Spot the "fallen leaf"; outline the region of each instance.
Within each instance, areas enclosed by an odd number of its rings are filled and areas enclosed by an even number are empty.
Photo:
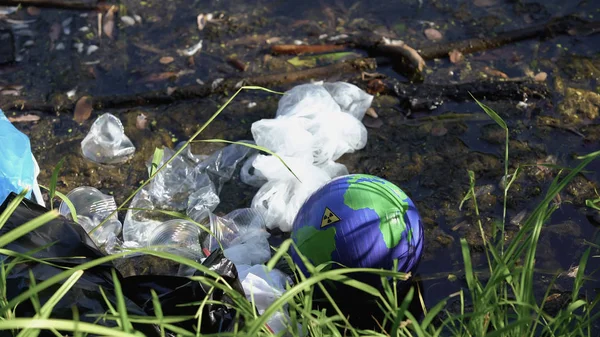
[[[151,74],[145,77],[140,81],[144,82],[156,82],[165,80],[173,77],[177,77],[178,73],[174,72],[161,72],[163,73],[159,73]]]
[[[432,28],[429,28],[425,30],[424,33],[427,38],[432,41],[438,41],[442,39],[443,37],[441,33],[441,32],[436,29]]]
[[[431,130],[431,134],[434,136],[438,137],[446,135],[448,131],[445,127],[441,126],[439,127],[433,127]]]
[[[500,71],[486,66],[486,67],[483,68],[483,71],[487,74],[491,76],[501,77],[505,79],[506,79],[510,78],[504,73]]]
[[[27,13],[32,16],[36,16],[40,15],[41,11],[41,9],[37,7],[32,6],[28,6],[30,7],[27,7]]]
[[[488,7],[496,5],[498,2],[498,0],[474,0],[474,5],[478,7]]]
[[[110,38],[112,38],[115,24],[114,20],[114,16],[115,6],[112,6],[107,12],[104,18],[103,29],[104,34],[105,34]]]
[[[168,96],[172,95],[173,91],[174,93],[177,88],[178,87],[176,87],[167,87],[167,94]]]
[[[88,96],[82,96],[77,102],[75,107],[74,116],[75,122],[76,120],[79,124],[90,118],[93,108],[91,98]]]
[[[4,89],[0,91],[0,94],[4,96],[19,96],[20,94],[20,90],[10,89]]]
[[[534,76],[534,80],[538,82],[542,82],[546,80],[547,78],[547,73],[545,72],[540,72]]]
[[[18,116],[14,116],[8,117],[8,119],[11,123],[26,122],[34,122],[40,120],[40,117],[36,115],[28,114],[26,115]]]
[[[366,114],[367,115],[371,117],[376,119],[377,117],[378,119],[378,115],[374,108],[371,107],[367,109]]]
[[[174,61],[174,58],[169,56],[163,56],[165,57],[161,57],[159,61],[162,64],[168,64]]]
[[[129,16],[123,16],[120,18],[122,22],[129,26],[131,26],[135,25],[135,19]]]
[[[452,64],[460,63],[464,58],[464,55],[458,50],[457,49],[453,49],[453,50],[449,52],[449,58]]]

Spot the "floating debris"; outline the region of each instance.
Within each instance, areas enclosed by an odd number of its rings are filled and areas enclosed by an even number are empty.
[[[115,24],[114,21],[114,13],[116,10],[116,6],[112,6],[107,12],[104,19],[103,28],[103,32],[110,38],[112,38]]]
[[[462,62],[464,58],[464,56],[459,50],[455,49],[450,52],[449,53],[449,58],[451,63],[456,64]]]
[[[135,19],[129,16],[123,16],[120,18],[122,22],[129,26],[134,26],[136,22]]]
[[[179,50],[177,51],[180,56],[192,56],[202,49],[203,40],[201,40],[196,44],[194,45],[189,48],[183,50]]]
[[[213,14],[204,14],[202,13],[197,16],[197,25],[199,30],[202,31],[208,23],[212,21],[213,17]]]
[[[163,56],[165,57],[161,57],[159,61],[162,64],[168,64],[173,62],[174,60],[174,58],[169,56]]]
[[[136,128],[140,129],[141,130],[146,128],[148,120],[146,115],[143,113],[142,113],[138,115],[136,119]]]
[[[74,43],[73,46],[78,52],[78,53],[82,53],[83,51],[84,44],[79,42],[80,43]]]
[[[67,92],[66,94],[69,99],[71,99],[75,97],[76,91],[77,88],[73,88],[73,89]]]
[[[429,28],[425,30],[424,33],[427,38],[428,39],[432,41],[438,41],[442,40],[443,36],[442,36],[441,32],[436,29],[432,28]]]
[[[88,96],[82,96],[77,102],[75,107],[74,116],[74,120],[79,123],[81,123],[90,118],[93,108],[91,98]]]
[[[87,55],[91,55],[91,54],[99,49],[99,47],[95,45],[90,45],[89,47],[88,45],[87,52],[86,50]]]
[[[544,82],[547,78],[547,73],[545,72],[540,72],[534,76],[534,80],[538,82]]]
[[[40,118],[38,115],[28,114],[27,115],[6,117],[8,118],[8,119],[11,123],[30,122],[35,122],[40,120]]]
[[[224,80],[224,78],[220,78],[216,79],[212,82],[211,87],[214,91],[219,85],[219,84],[223,82]]]

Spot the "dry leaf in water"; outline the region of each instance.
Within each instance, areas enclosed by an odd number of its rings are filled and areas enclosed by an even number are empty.
[[[112,38],[115,25],[114,18],[114,11],[116,10],[114,6],[107,11],[107,12],[104,18],[103,29],[104,34],[105,34],[110,38]]]
[[[428,39],[432,41],[438,41],[442,39],[443,37],[441,33],[441,32],[436,29],[432,28],[429,28],[425,30],[424,33],[427,38]]]
[[[378,118],[378,115],[374,108],[371,107],[367,109],[366,114],[367,115],[373,118]]]
[[[546,80],[547,78],[547,73],[545,72],[540,72],[534,76],[534,80],[538,82],[542,82]]]
[[[491,76],[500,77],[506,79],[510,78],[504,73],[498,70],[492,68],[486,67],[483,68],[483,69],[485,73]]]
[[[79,124],[90,118],[93,109],[92,102],[91,98],[88,96],[82,96],[77,102],[75,107],[74,116],[75,122],[76,120]]]
[[[30,7],[27,7],[27,13],[32,16],[36,16],[40,15],[41,11],[41,9],[37,7],[32,6],[28,6]]]
[[[161,73],[151,74],[145,77],[140,81],[145,82],[156,82],[165,80],[173,77],[177,77],[178,73],[174,72],[163,72]]]
[[[174,58],[169,56],[163,56],[165,57],[161,57],[159,61],[162,64],[168,64],[173,62],[174,60]]]
[[[496,5],[498,2],[498,0],[474,0],[474,5],[478,7],[488,7]]]
[[[26,122],[34,122],[40,120],[40,117],[36,115],[28,114],[26,115],[18,116],[14,116],[8,117],[8,119],[11,123]]]
[[[464,58],[464,56],[459,50],[455,49],[449,52],[449,58],[451,62],[452,63],[454,64],[462,62],[462,61]]]

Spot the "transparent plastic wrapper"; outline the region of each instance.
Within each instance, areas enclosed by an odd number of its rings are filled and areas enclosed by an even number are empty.
[[[220,201],[219,194],[223,186],[233,175],[238,164],[257,151],[244,145],[233,144],[220,149],[209,156],[195,155],[187,148],[156,174],[153,180],[134,197],[127,212],[123,226],[123,237],[125,242],[131,241],[145,246],[151,234],[162,223],[173,218],[157,210],[167,210],[185,213],[196,222],[203,222],[211,212],[215,210]],[[176,152],[168,148],[164,148],[163,156],[157,167],[163,166]],[[149,171],[153,163],[150,159],[147,163]],[[145,210],[134,210],[130,208],[136,208]]]
[[[114,241],[122,230],[122,225],[117,216],[116,211],[111,217],[111,213],[115,211],[117,207],[114,197],[105,194],[95,188],[86,186],[82,186],[74,189],[66,195],[73,205],[75,209],[77,217],[76,221],[88,234],[97,245],[102,246],[110,241]],[[73,220],[69,208],[63,200],[59,207],[59,213],[69,219]],[[92,233],[89,233],[103,221],[108,218],[106,222]]]
[[[269,271],[265,265],[242,265],[236,267],[247,299],[254,304],[259,314],[262,315],[268,307],[284,293],[288,284],[292,286],[292,280],[285,274],[277,269]],[[267,320],[267,325],[276,335],[287,329],[292,323],[289,316],[287,304],[274,314]],[[301,325],[298,324],[298,333],[301,333]],[[288,336],[290,332],[286,332],[283,336]]]
[[[300,180],[295,177],[277,157],[269,156],[259,155],[254,162],[254,166],[266,176],[269,177],[269,181],[260,188],[255,195],[252,201],[252,207],[261,210],[265,217],[267,228],[271,229],[278,228],[282,231],[287,232],[291,230],[293,221],[297,212],[308,196],[317,189],[331,179],[328,173],[322,169],[313,165],[294,158],[281,157]]]
[[[31,199],[33,194],[39,205],[44,206],[42,197],[37,182],[37,177],[39,173],[39,168],[32,153],[29,138],[15,127],[12,124],[0,109],[0,204],[12,192],[19,193],[26,188],[30,189],[25,197]]]
[[[246,264],[251,265],[264,263],[269,260],[271,256],[271,252],[268,240],[270,235],[266,230],[265,220],[261,210],[250,208],[236,209],[222,218],[211,213],[209,219],[209,228],[214,236],[206,233],[203,242],[203,249],[206,255],[218,248],[217,239],[223,247],[225,256],[237,265],[241,265]]]
[[[97,120],[93,123],[89,132],[81,143],[82,152],[84,157],[92,161],[104,164],[112,164],[125,162],[134,154],[135,148],[129,138],[125,135],[123,126],[120,120],[115,116],[109,113],[105,113],[97,118]]]
[[[305,199],[320,186],[329,180],[349,173],[345,165],[334,162],[343,155],[364,148],[367,142],[367,130],[361,121],[374,98],[355,85],[343,82],[332,83],[315,83],[299,85],[287,91],[278,104],[278,110],[274,119],[263,119],[253,123],[251,130],[256,144],[272,151],[282,158],[300,179],[296,179],[280,161],[277,157],[260,155],[253,157],[243,165],[241,177],[244,183],[260,188],[253,199],[252,207],[264,211],[268,229],[278,228],[285,232],[290,231],[294,217]]]

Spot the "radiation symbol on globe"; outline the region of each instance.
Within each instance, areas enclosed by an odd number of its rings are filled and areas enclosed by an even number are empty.
[[[408,272],[415,268],[421,256],[423,247],[423,230],[419,213],[411,199],[396,185],[384,179],[375,176],[362,174],[352,174],[333,179],[312,194],[301,207],[293,223],[292,238],[301,253],[314,265],[331,262],[327,268],[339,268],[338,263],[349,268],[374,268],[392,270],[395,258],[399,261],[397,271]],[[293,248],[291,254],[295,263],[306,273],[304,265]]]

